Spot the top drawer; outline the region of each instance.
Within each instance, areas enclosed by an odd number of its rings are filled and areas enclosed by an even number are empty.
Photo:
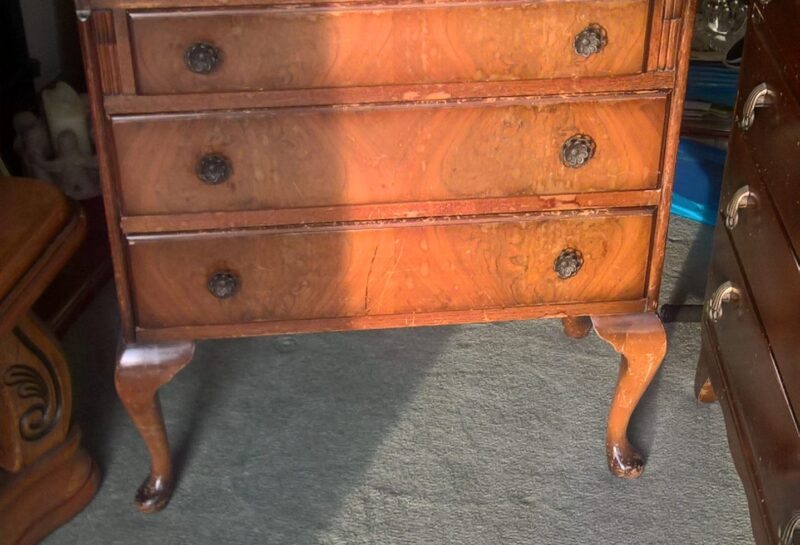
[[[645,63],[649,0],[605,0],[557,2],[525,2],[504,0],[478,5],[473,2],[451,2],[444,4],[407,4],[377,7],[278,7],[266,9],[214,9],[183,11],[136,11],[129,13],[133,60],[139,94],[169,94],[411,84],[522,80],[545,78],[621,75],[641,73]]]

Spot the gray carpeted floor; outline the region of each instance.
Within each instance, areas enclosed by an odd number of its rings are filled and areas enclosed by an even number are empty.
[[[692,397],[692,381],[699,344],[698,324],[669,324],[670,353],[634,418],[631,435],[648,459],[644,476],[636,482],[614,479],[606,468],[603,443],[606,416],[617,373],[618,356],[594,335],[576,342],[563,336],[559,321],[545,321],[201,342],[194,363],[161,392],[181,476],[172,504],[162,513],[145,517],[134,510],[131,497],[149,465],[145,449],[115,397],[111,380],[116,338],[115,303],[109,287],[70,331],[65,344],[74,366],[78,398],[77,417],[86,431],[86,442],[104,470],[104,483],[94,502],[70,524],[53,534],[46,544],[446,544],[752,544],[745,497],[729,456],[720,406],[699,406]],[[663,302],[701,301],[711,230],[676,218],[672,223]]]

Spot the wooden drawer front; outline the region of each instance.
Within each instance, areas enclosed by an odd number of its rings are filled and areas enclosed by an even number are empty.
[[[713,256],[710,271],[708,289],[709,297],[722,283],[730,281],[740,290],[738,303],[724,303],[722,317],[713,323],[706,317],[703,325],[709,330],[720,360],[724,391],[718,395],[728,395],[735,400],[733,404],[744,439],[753,448],[753,458],[750,462],[760,481],[755,485],[762,489],[767,500],[765,504],[770,519],[769,526],[774,529],[787,523],[792,513],[786,507],[800,505],[800,481],[797,470],[800,466],[800,437],[795,419],[767,340],[764,335],[724,226],[719,224],[716,230]]]
[[[323,318],[390,315],[531,306],[545,303],[588,302],[639,299],[643,297],[652,223],[652,211],[630,212],[614,216],[530,216],[501,219],[495,218],[386,225],[382,227],[320,228],[293,231],[278,230],[132,239],[129,250],[137,325],[147,328]],[[206,288],[210,278],[228,271],[238,278],[238,291],[231,297],[218,299]],[[566,264],[573,262],[569,248],[579,251],[583,262],[576,275],[562,280],[555,271],[556,259]]]
[[[418,3],[379,7],[277,7],[270,9],[235,9],[180,11],[147,11],[130,13],[130,31],[138,91],[143,94],[162,94],[458,82],[633,74],[643,71],[649,7],[648,0],[579,0],[567,2],[541,2],[499,1],[476,5],[473,1],[422,5]],[[210,72],[198,74],[187,68],[186,51],[195,43],[213,46],[219,59]],[[581,57],[574,48],[576,37],[592,23],[605,29],[607,43],[599,53]]]
[[[751,151],[757,169],[774,199],[780,218],[788,233],[795,253],[800,255],[800,106],[780,75],[774,60],[765,48],[757,33],[750,33],[746,42],[744,62],[748,68],[742,72],[737,107],[737,118],[742,119],[747,99],[760,84],[767,83],[771,93],[767,106],[756,108],[752,124],[746,131],[737,127]]]
[[[749,188],[751,196],[746,200],[751,204],[735,213],[736,225],[729,230],[746,276],[787,390],[799,397],[795,406],[797,418],[800,419],[800,339],[797,334],[797,326],[800,322],[800,267],[779,218],[770,196],[758,176],[748,149],[739,135],[735,134],[732,139],[726,173],[726,178],[721,197],[723,210],[742,193],[742,188]]]
[[[124,215],[137,215],[405,202],[652,188],[657,187],[665,112],[664,97],[655,98],[541,103],[530,100],[491,105],[473,104],[403,107],[369,107],[350,109],[293,109],[183,116],[124,117],[113,119]],[[575,135],[588,135],[594,143],[594,157],[577,169],[564,164],[562,150]],[[216,185],[204,184],[197,175],[205,156],[226,156],[230,165],[230,178]]]

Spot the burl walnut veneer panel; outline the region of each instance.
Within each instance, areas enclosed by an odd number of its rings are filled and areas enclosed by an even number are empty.
[[[123,215],[135,215],[311,207],[556,194],[656,188],[659,181],[666,103],[663,94],[646,97],[563,101],[518,100],[408,106],[368,106],[356,108],[281,109],[227,113],[118,117],[112,123],[117,152]],[[230,175],[218,184],[203,183],[197,174],[203,159],[220,155],[229,161]],[[568,165],[562,156],[572,137],[587,136],[594,144],[593,156],[581,165]]]
[[[290,320],[484,309],[533,305],[556,302],[590,302],[640,299],[643,295],[653,217],[650,211],[631,212],[614,216],[534,216],[505,219],[484,218],[374,227],[336,228],[309,230],[224,233],[213,235],[158,236],[132,240],[130,250],[137,322],[144,328],[233,323],[267,320]],[[207,284],[217,273],[229,273],[237,278],[236,294],[222,299],[210,295]],[[573,278],[560,278],[553,266],[560,254],[573,248],[580,253],[582,264]]]
[[[134,12],[130,13],[133,55],[138,91],[143,94],[158,94],[385,85],[407,83],[436,83],[633,74],[644,71],[649,3],[645,0],[579,0],[566,2],[534,2],[500,1],[483,3],[376,6],[253,9]],[[220,60],[213,72],[201,75],[190,72],[184,64],[184,52],[192,43],[207,43],[219,50]],[[602,25],[609,39],[603,55],[583,57],[574,52],[574,38],[590,24]]]

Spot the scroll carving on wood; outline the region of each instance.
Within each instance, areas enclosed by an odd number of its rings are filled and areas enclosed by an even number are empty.
[[[68,370],[63,355],[55,341],[34,318],[28,317],[0,340],[0,432],[0,467],[12,472],[16,471],[62,440],[69,426],[63,416],[69,412],[69,385]]]

